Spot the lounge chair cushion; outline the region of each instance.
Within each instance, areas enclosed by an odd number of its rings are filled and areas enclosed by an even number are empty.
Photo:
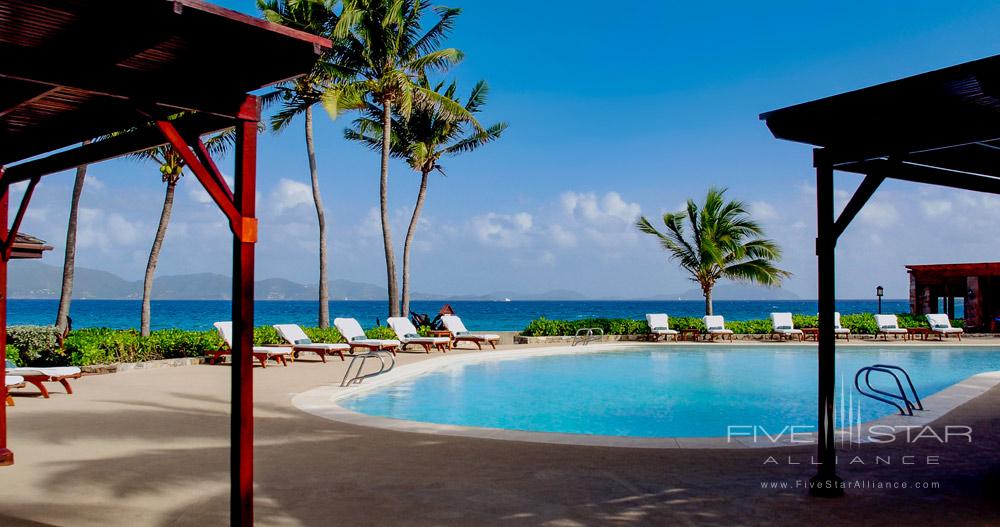
[[[68,377],[76,376],[81,374],[80,368],[76,367],[15,367],[6,369],[7,373],[14,375],[27,377],[36,376],[41,376],[53,378]]]
[[[24,383],[24,378],[20,376],[15,376],[11,375],[9,376],[5,376],[5,386],[9,387],[10,386],[16,386]]]
[[[460,317],[453,315],[445,315],[441,317],[442,323],[447,330],[451,332],[454,336],[460,340],[477,340],[481,341],[500,340],[499,335],[491,334],[474,334],[465,327]]]

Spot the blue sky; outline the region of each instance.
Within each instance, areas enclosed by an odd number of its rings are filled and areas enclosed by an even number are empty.
[[[566,288],[597,296],[643,297],[686,290],[693,286],[650,240],[636,234],[630,224],[638,213],[656,217],[715,185],[728,187],[731,197],[745,200],[785,251],[784,266],[794,273],[785,288],[804,297],[815,297],[813,177],[808,146],[775,141],[757,117],[760,112],[997,53],[1000,6],[994,2],[796,2],[634,2],[610,9],[605,1],[552,1],[517,4],[455,0],[448,5],[464,8],[449,44],[466,51],[466,60],[449,74],[466,90],[478,79],[487,79],[493,89],[483,120],[510,122],[506,137],[478,152],[445,161],[448,177],[433,177],[413,260],[414,290],[439,293],[481,293],[496,290],[530,291]],[[865,298],[881,283],[891,298],[907,296],[906,263],[996,260],[996,250],[979,240],[1000,221],[1000,204],[994,197],[889,182],[839,243],[838,295]],[[141,278],[164,192],[157,167],[124,159],[93,166],[83,197],[78,265],[111,271],[129,278]],[[374,154],[341,138],[348,117],[334,122],[319,113],[316,130],[321,182],[329,221],[333,277],[384,284],[384,263],[377,220],[378,160]],[[259,213],[262,219],[257,275],[313,283],[318,273],[315,216],[310,200],[301,121],[281,134],[262,136],[259,163]],[[229,273],[230,250],[222,217],[192,177],[183,178],[157,274],[203,272]],[[57,249],[45,261],[60,265],[72,173],[47,178],[39,187],[23,229],[47,239]],[[394,235],[400,248],[419,180],[404,164],[394,163],[390,177]],[[860,180],[842,174],[837,181],[842,201]],[[221,5],[255,14],[252,0],[226,0]]]

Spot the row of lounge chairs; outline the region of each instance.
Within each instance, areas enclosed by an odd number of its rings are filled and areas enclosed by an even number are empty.
[[[880,336],[887,340],[888,335],[908,337],[918,333],[928,333],[937,335],[941,339],[950,336],[955,336],[961,341],[963,329],[953,327],[946,314],[927,314],[926,317],[930,328],[925,330],[910,330],[899,327],[897,317],[893,315],[875,315],[877,327],[876,339]],[[771,336],[783,340],[790,340],[796,338],[800,341],[804,340],[806,332],[794,327],[792,313],[770,313],[772,325]],[[662,314],[647,314],[646,319],[650,329],[650,335],[655,340],[671,338],[678,341],[681,333],[670,328],[668,315]],[[713,341],[718,338],[732,340],[734,333],[725,327],[724,317],[716,315],[702,317],[706,328],[705,333],[708,339]],[[850,339],[851,331],[841,325],[841,316],[839,312],[834,312],[834,336]]]
[[[77,367],[18,367],[9,359],[6,363],[5,387],[8,391],[5,403],[9,406],[14,406],[14,400],[9,393],[10,388],[21,388],[28,384],[35,386],[44,398],[50,398],[50,393],[45,384],[57,382],[63,386],[67,394],[73,393],[69,380],[79,378],[83,375],[81,369]]]
[[[269,360],[286,366],[289,358],[297,358],[299,353],[316,353],[325,364],[327,356],[338,356],[345,361],[344,352],[352,354],[359,349],[368,352],[388,351],[394,355],[412,345],[422,347],[427,354],[433,349],[446,352],[464,342],[474,343],[480,351],[485,343],[495,349],[501,337],[495,334],[480,334],[469,332],[458,316],[446,315],[441,318],[445,330],[435,332],[435,336],[421,336],[411,321],[405,317],[389,317],[387,321],[397,339],[369,339],[357,320],[352,318],[336,318],[333,323],[346,342],[338,343],[313,343],[299,325],[291,324],[277,324],[273,326],[286,344],[278,346],[254,346],[252,354],[263,368]],[[233,346],[232,321],[214,323],[226,346],[213,353],[210,361],[213,365],[222,357],[230,354]]]

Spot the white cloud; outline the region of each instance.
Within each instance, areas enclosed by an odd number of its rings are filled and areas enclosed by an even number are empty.
[[[95,191],[101,190],[106,187],[105,183],[96,176],[91,174],[87,174],[85,178],[85,186],[88,190]]]
[[[877,227],[884,227],[893,225],[898,222],[900,215],[898,209],[894,204],[883,201],[868,204],[862,209],[858,216],[861,221]]]
[[[576,245],[577,241],[576,236],[570,231],[561,225],[557,224],[552,224],[549,228],[549,233],[554,243],[559,246],[564,247],[572,247]]]
[[[311,187],[303,183],[283,178],[271,193],[270,197],[270,201],[275,213],[279,214],[303,205],[312,205],[313,201]]]
[[[142,234],[143,226],[140,222],[131,222],[123,216],[117,213],[108,213],[100,209],[80,207],[78,214],[78,224],[77,243],[79,248],[96,248],[104,252],[119,250],[135,245],[143,238]]]
[[[762,201],[756,201],[749,204],[749,211],[752,217],[757,220],[764,221],[774,220],[778,218],[779,215],[777,210],[773,205],[768,202]]]
[[[947,214],[952,211],[952,202],[947,200],[932,200],[928,201],[922,201],[921,206],[927,217],[936,218]]]
[[[511,215],[500,214],[493,212],[475,217],[471,220],[472,232],[478,241],[485,245],[496,246],[504,248],[514,248],[524,245],[533,226],[533,216],[526,212],[521,212]]]
[[[616,192],[608,192],[600,200],[595,193],[586,193],[566,192],[561,195],[560,200],[566,214],[573,218],[582,219],[592,223],[612,221],[631,223],[640,215],[641,207],[636,203],[629,203],[622,199],[621,195]]]

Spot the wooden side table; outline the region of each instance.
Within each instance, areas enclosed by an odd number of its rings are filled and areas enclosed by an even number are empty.
[[[454,342],[451,332],[447,330],[430,330],[429,335],[433,337],[448,337],[449,341],[448,348],[450,352],[453,348]]]
[[[807,340],[811,338],[813,340],[818,342],[819,328],[800,328],[803,333],[803,340]]]
[[[701,334],[701,330],[694,328],[688,328],[679,330],[679,340],[686,340],[697,341]]]
[[[910,340],[915,340],[919,336],[922,340],[926,341],[928,337],[932,333],[930,328],[917,327],[919,328],[907,328],[907,335]]]

